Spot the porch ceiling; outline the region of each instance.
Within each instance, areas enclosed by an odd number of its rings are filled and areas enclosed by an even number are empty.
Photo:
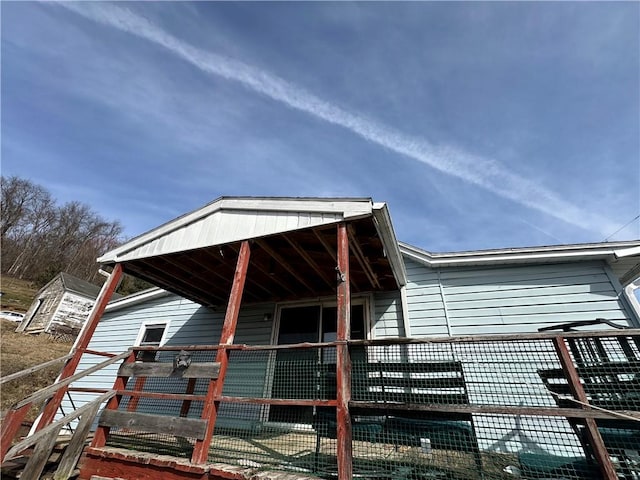
[[[252,303],[312,298],[335,295],[337,283],[336,277],[337,224],[343,222],[348,224],[352,293],[396,289],[405,284],[405,272],[386,204],[375,204],[368,199],[222,198],[202,208],[168,223],[136,238],[101,257],[98,261],[104,264],[120,263],[125,272],[146,280],[155,285],[207,306],[225,305],[230,292],[240,245],[243,240],[251,242],[251,253],[243,301]]]
[[[337,286],[336,259],[337,231],[334,225],[299,230],[250,240],[251,254],[243,300],[250,303],[301,299],[335,295]],[[203,305],[218,306],[226,304],[230,291],[239,250],[240,242],[226,244],[121,262],[124,271]],[[398,285],[372,217],[349,222],[350,266],[352,293],[397,289]]]

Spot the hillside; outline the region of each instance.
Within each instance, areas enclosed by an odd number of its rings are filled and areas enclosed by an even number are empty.
[[[0,291],[2,291],[2,295],[0,298],[0,308],[4,310],[12,310],[24,313],[30,306],[38,290],[34,283],[29,281],[17,279],[3,274],[0,278]]]
[[[71,349],[72,343],[59,342],[55,341],[48,335],[27,335],[15,333],[16,323],[4,320],[0,320],[0,376],[5,376],[65,355]],[[3,385],[0,391],[0,411],[4,412],[8,408],[31,393],[52,383],[62,367],[62,363],[57,365]],[[32,409],[29,418],[34,419],[36,411]]]

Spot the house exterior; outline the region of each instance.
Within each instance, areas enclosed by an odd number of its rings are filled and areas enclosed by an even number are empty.
[[[324,404],[336,407],[339,420],[350,407],[340,399],[345,387],[338,382],[336,401],[317,400],[315,372],[307,384],[301,379],[305,372],[294,365],[304,353],[284,353],[276,347],[324,343],[336,351],[311,355],[304,365],[342,365],[345,353],[339,342],[413,338],[425,340],[419,345],[389,343],[367,349],[367,364],[425,364],[425,359],[455,366],[464,375],[466,404],[486,408],[460,418],[472,425],[474,441],[482,451],[520,452],[525,444],[530,451],[572,456],[581,449],[568,419],[557,416],[542,419],[515,413],[517,406],[551,409],[557,400],[545,390],[540,371],[555,367],[553,343],[517,342],[508,348],[494,341],[476,344],[470,337],[527,334],[555,325],[603,319],[624,328],[640,328],[640,316],[624,290],[636,278],[640,263],[640,241],[571,245],[447,253],[434,253],[397,241],[387,206],[367,199],[223,198],[144,234],[98,259],[104,265],[114,265],[159,287],[108,303],[79,363],[78,370],[85,370],[105,360],[94,352],[117,354],[133,346],[148,348],[205,345],[274,346],[276,350],[230,351],[221,396],[231,400],[216,407],[216,428],[253,432],[280,424],[301,432],[318,431],[310,412]],[[113,385],[119,366],[115,364],[75,382],[68,398],[62,399],[62,412],[84,405]],[[207,403],[186,410],[178,402],[164,411],[167,416],[207,416]],[[338,434],[338,478],[351,478],[350,470],[342,465],[340,455],[351,451]],[[159,410],[153,396],[135,401],[136,411],[151,414]],[[140,351],[137,361],[159,361],[164,351]],[[272,400],[297,398],[315,398],[300,407]],[[492,407],[507,406],[513,414],[489,415]],[[399,392],[425,394],[426,388],[402,387]],[[161,381],[152,395],[171,393]],[[238,288],[238,275],[242,262],[246,278]],[[206,384],[199,386],[194,394],[207,394]],[[514,390],[502,388],[508,382],[518,383]],[[609,329],[603,322],[588,328]],[[399,383],[392,374],[388,384]],[[423,377],[404,375],[416,381]]]
[[[16,332],[33,333],[51,333],[61,329],[66,332],[79,332],[90,312],[100,291],[99,287],[62,271],[38,291],[23,320],[17,328]]]

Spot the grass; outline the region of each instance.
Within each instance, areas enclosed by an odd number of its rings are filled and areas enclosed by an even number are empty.
[[[0,328],[0,376],[5,376],[65,355],[70,351],[72,343],[54,341],[49,335],[27,335],[15,332],[16,323],[1,319]],[[37,390],[52,384],[62,367],[62,363],[31,374],[27,376],[2,385],[0,392],[0,411],[4,412],[11,406]],[[35,409],[32,409],[27,418],[31,420],[35,417]]]
[[[3,293],[0,299],[0,308],[4,310],[11,310],[18,311],[23,313],[27,311],[33,300],[38,290],[34,283],[3,275],[0,279],[0,289]]]

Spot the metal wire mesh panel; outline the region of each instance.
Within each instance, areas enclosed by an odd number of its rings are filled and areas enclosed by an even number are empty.
[[[381,479],[507,479],[516,478],[577,480],[602,478],[598,460],[598,441],[621,480],[640,480],[640,338],[636,336],[589,334],[567,336],[563,339],[553,335],[417,340],[351,342],[351,392],[350,411],[354,478]],[[339,428],[336,415],[337,374],[335,347],[305,345],[290,348],[278,347],[239,348],[232,351],[208,460],[244,467],[252,471],[283,470],[330,479],[337,477],[337,439]],[[195,439],[162,434],[149,434],[121,429],[113,431],[108,444],[185,457],[190,457]],[[200,419],[204,402],[192,401],[186,409],[184,401],[124,397],[119,409]],[[209,381],[176,378],[146,379],[130,378],[127,388],[152,392],[205,394]],[[160,352],[152,359],[157,362],[171,362],[176,352]],[[199,362],[212,362],[216,352],[197,352]],[[583,402],[576,389],[585,393]]]

